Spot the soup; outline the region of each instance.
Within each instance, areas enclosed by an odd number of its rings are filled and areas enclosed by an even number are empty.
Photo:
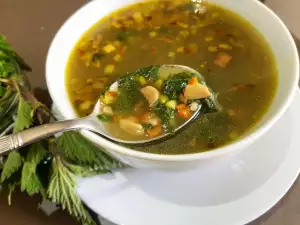
[[[256,124],[262,118],[272,101],[277,87],[277,71],[274,57],[268,44],[255,28],[240,16],[228,10],[213,4],[204,4],[199,8],[193,3],[184,0],[178,1],[149,1],[135,4],[119,10],[109,15],[97,23],[81,37],[70,55],[66,70],[66,82],[69,98],[78,116],[85,116],[90,114],[101,93],[105,92],[107,87],[121,76],[126,74],[151,65],[174,64],[185,65],[195,69],[203,76],[206,83],[216,95],[222,109],[216,112],[207,112],[202,114],[183,131],[166,140],[145,146],[136,146],[135,150],[161,154],[182,154],[206,151],[228,144],[240,138]],[[118,129],[111,129],[112,135],[117,135]]]

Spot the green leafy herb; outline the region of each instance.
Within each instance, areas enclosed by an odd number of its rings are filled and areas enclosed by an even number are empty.
[[[21,185],[21,189],[22,191],[26,191],[29,195],[33,195],[39,193],[41,193],[45,198],[45,191],[42,185],[36,172],[36,169],[39,163],[46,157],[48,153],[44,147],[41,142],[40,142],[32,144],[29,148],[28,153],[23,166],[22,172]]]
[[[141,76],[143,76],[147,79],[151,79],[154,80],[158,79],[159,72],[160,66],[156,65],[152,65],[152,66],[145,67],[140,69],[135,72],[135,74],[137,74]]]
[[[191,73],[183,72],[184,73],[173,74],[175,75],[170,75],[163,85],[163,93],[167,95],[170,99],[175,99],[175,100],[179,98],[180,93],[182,93],[184,88],[187,86],[188,82],[191,78],[195,76],[195,75]]]
[[[169,121],[175,117],[175,110],[167,107],[163,104],[161,103],[157,103],[154,109],[155,114],[162,120],[162,122],[164,129],[169,131],[173,129],[173,128],[169,126]]]
[[[89,214],[85,209],[76,192],[75,185],[75,177],[82,176],[92,176],[98,174],[105,173],[112,169],[124,167],[120,162],[114,159],[86,139],[79,133],[71,131],[65,133],[58,138],[53,137],[14,151],[3,157],[3,163],[0,162],[1,172],[1,186],[8,189],[8,203],[11,204],[11,196],[13,191],[19,187],[23,191],[30,195],[38,193],[66,209],[84,224],[94,224]],[[11,132],[10,128],[16,116],[13,132],[18,132],[37,124],[42,124],[46,122],[51,113],[47,107],[37,100],[30,90],[23,72],[30,71],[30,67],[13,50],[4,37],[0,35],[0,85],[1,89],[0,102],[0,134]]]
[[[145,101],[145,97],[141,94],[140,90],[141,86],[138,81],[136,81],[132,75],[125,75],[119,79],[119,89],[118,87],[119,92],[118,97],[117,96],[115,103],[114,101],[113,108],[114,108],[116,112],[127,113],[131,113],[134,109],[135,104],[136,104],[140,101]]]
[[[196,134],[200,137],[201,141],[207,143],[208,147],[217,147],[220,143],[224,143],[225,140],[228,140],[228,135],[234,128],[234,126],[231,119],[227,114],[228,113],[221,112],[217,112],[215,113],[209,113],[204,115],[199,121],[196,132],[194,133]]]
[[[112,122],[113,121],[113,117],[109,115],[101,114],[102,115],[98,115],[97,117],[100,121],[105,122]]]
[[[118,33],[116,37],[117,40],[121,42],[125,42],[129,39],[128,38],[136,34],[136,31],[134,30],[125,29],[127,30],[123,30]]]
[[[58,147],[59,147],[58,151],[62,152],[65,156],[72,160],[76,162],[78,161],[85,165],[95,166],[104,170],[119,168],[123,168],[123,164],[107,155],[104,151],[100,151],[98,147],[97,147],[89,141],[78,132],[70,131],[71,132],[66,132],[61,135],[58,139]]]
[[[145,131],[149,130],[153,128],[153,125],[151,124],[142,124],[143,127]]]
[[[18,132],[30,127],[32,125],[33,121],[31,115],[32,110],[33,108],[31,104],[28,101],[24,100],[21,98],[19,103],[17,117],[14,127],[14,132]]]
[[[64,165],[62,161],[59,157],[55,157],[52,163],[53,173],[50,179],[50,182],[47,193],[50,199],[57,204],[61,205],[62,209],[67,209],[70,214],[80,219],[84,223],[91,224],[95,224],[90,216],[83,206],[80,199],[75,190],[76,180],[75,182],[76,177],[75,174],[66,167]]]
[[[106,56],[105,54],[101,53],[95,53],[94,55],[93,53],[92,60],[94,62],[95,62],[99,61]]]
[[[23,163],[23,159],[21,155],[18,152],[14,151],[9,154],[7,160],[5,161],[1,175],[1,180],[2,182],[12,176],[12,174],[18,171],[21,167]]]

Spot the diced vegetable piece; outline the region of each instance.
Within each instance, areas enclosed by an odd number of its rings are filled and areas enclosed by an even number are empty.
[[[114,61],[118,62],[121,61],[121,56],[122,55],[118,54],[113,57]]]
[[[112,74],[115,70],[115,66],[113,65],[107,65],[104,70],[104,73],[107,74]]]
[[[189,25],[185,23],[179,22],[178,21],[177,25],[182,28],[186,28],[185,29],[189,27]]]
[[[184,104],[180,104],[176,106],[177,111],[178,110],[186,108],[186,105]]]
[[[208,51],[212,53],[220,51],[218,50],[220,49],[216,46],[209,46],[208,49]]]
[[[166,103],[166,107],[171,108],[169,109],[174,109],[175,110],[177,105],[177,101],[175,100],[171,100]]]
[[[184,47],[179,47],[175,50],[179,53],[183,53],[184,51]]]
[[[134,12],[132,16],[134,20],[138,23],[144,22],[142,21],[144,20],[142,14],[139,12]]]
[[[119,96],[117,95],[119,94],[115,91],[109,91],[107,92],[110,96],[115,97]]]
[[[140,89],[141,92],[147,100],[149,104],[150,108],[151,107],[156,103],[159,98],[160,93],[159,92],[157,89],[151,86],[147,86],[145,87]]]
[[[229,116],[235,116],[236,114],[235,110],[231,109],[228,109],[227,111]]]
[[[190,35],[188,30],[182,30],[181,32],[180,30],[180,35],[185,38],[189,36]]]
[[[153,38],[157,36],[157,32],[153,31],[149,33],[149,35],[152,39]]]
[[[207,86],[202,85],[198,83],[198,84],[191,85],[187,85],[185,89],[184,90],[184,95],[185,99],[189,100],[193,100],[198,99],[209,97],[211,94]]]
[[[193,113],[194,112],[198,110],[199,106],[200,105],[196,102],[193,102],[192,104],[191,102],[190,109]]]
[[[205,41],[209,42],[213,40],[213,36],[206,36],[205,39]]]
[[[104,106],[102,109],[102,113],[106,115],[113,115],[113,109],[109,106]]]
[[[178,115],[183,118],[187,119],[191,117],[191,112],[189,108],[188,107],[184,107],[184,108],[178,110]]]
[[[162,87],[163,83],[164,82],[160,79],[158,80],[154,83],[155,88],[159,89],[159,91]]]
[[[87,101],[82,102],[79,106],[79,110],[84,111],[90,110],[92,108],[93,104],[92,102],[87,100]]]
[[[108,105],[113,103],[116,99],[116,97],[115,97],[110,93],[109,92],[111,91],[107,91],[101,98],[101,100],[104,104]]]
[[[104,46],[103,49],[104,52],[109,53],[116,51],[116,50],[115,46],[111,44],[108,44]]]
[[[232,56],[227,53],[221,52],[223,53],[219,53],[214,61],[214,64],[222,68],[226,68],[231,60],[232,60]]]
[[[219,48],[223,50],[232,50],[232,47],[228,44],[219,44]]]
[[[143,136],[145,133],[144,129],[142,125],[131,118],[123,118],[125,119],[120,119],[119,122],[120,128],[126,132],[127,133],[134,136]]]
[[[159,136],[162,132],[162,126],[160,125],[157,126],[151,129],[147,130],[147,134],[151,137],[155,137]]]
[[[107,115],[101,114],[102,115],[97,115],[97,117],[100,121],[105,122],[112,122],[113,121],[113,117],[111,115]]]
[[[198,82],[198,81],[197,77],[194,77],[192,78],[188,81],[189,86],[190,85],[197,84]]]
[[[171,58],[175,57],[175,53],[173,52],[169,52],[168,55],[169,58]]]
[[[164,104],[168,102],[169,100],[168,96],[163,94],[164,95],[160,95],[159,99],[160,103]]]
[[[138,77],[139,81],[138,79],[139,83],[142,85],[148,84],[147,83],[147,81],[145,77],[143,76],[139,76],[139,79]]]
[[[161,119],[157,117],[154,113],[148,112],[144,114],[141,118],[141,122],[145,124],[150,124],[154,127],[160,125],[161,123]]]

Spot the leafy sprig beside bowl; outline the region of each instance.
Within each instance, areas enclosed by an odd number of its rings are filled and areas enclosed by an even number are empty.
[[[7,155],[2,157],[0,182],[3,187],[8,189],[8,203],[11,204],[11,196],[15,189],[18,188],[30,195],[41,194],[44,199],[48,199],[65,209],[84,224],[94,224],[94,222],[89,214],[85,209],[79,197],[76,192],[76,178],[95,175],[109,172],[111,169],[122,168],[124,165],[107,154],[91,143],[78,132],[69,131],[56,138],[54,137],[39,142],[12,152]],[[0,132],[2,135],[8,132],[18,132],[30,127],[48,122],[51,117],[55,119],[50,110],[34,96],[30,88],[24,72],[32,71],[22,58],[18,56],[4,36],[0,35]]]

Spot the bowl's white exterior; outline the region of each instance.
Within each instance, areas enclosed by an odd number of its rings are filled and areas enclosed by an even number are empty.
[[[138,168],[148,167],[157,168],[174,168],[193,167],[197,165],[214,161],[218,158],[223,158],[224,154],[227,156],[234,154],[259,138],[280,118],[289,106],[294,95],[297,87],[299,75],[299,61],[296,47],[292,37],[282,21],[269,9],[257,0],[209,0],[230,9],[243,16],[255,26],[264,36],[270,45],[274,53],[278,65],[279,81],[278,89],[272,105],[270,109],[261,122],[246,136],[240,140],[232,144],[213,151],[202,153],[182,155],[161,155],[138,152],[115,144],[88,131],[81,132],[89,139],[123,162]],[[75,44],[85,31],[104,16],[122,7],[142,0],[112,0],[108,1],[98,0],[94,0],[80,9],[66,21],[56,35],[49,50],[46,65],[46,77],[49,90],[52,98],[62,116],[67,119],[71,119],[76,117],[75,113],[68,99],[65,84],[65,68],[69,55]]]

